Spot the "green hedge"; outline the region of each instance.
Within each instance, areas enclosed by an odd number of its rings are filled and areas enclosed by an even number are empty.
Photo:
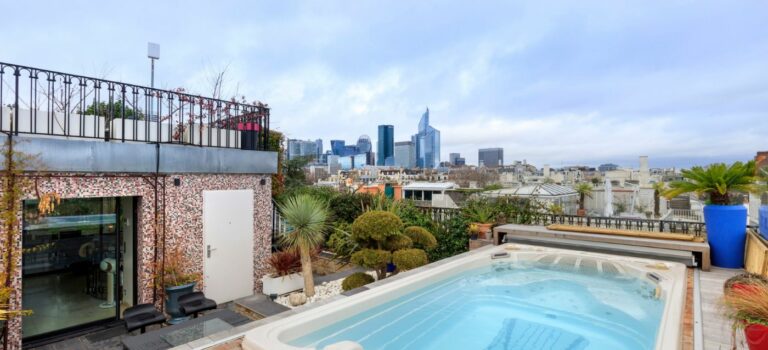
[[[358,288],[375,281],[374,277],[366,273],[362,272],[357,272],[346,277],[342,282],[342,287],[343,291],[348,291],[353,289]]]
[[[419,249],[402,249],[404,250],[399,250],[393,253],[392,258],[393,264],[397,267],[398,271],[405,271],[413,269],[427,264],[428,262],[427,255],[423,250]]]

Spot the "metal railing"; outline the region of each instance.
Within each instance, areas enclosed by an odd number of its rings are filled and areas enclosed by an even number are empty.
[[[663,232],[685,234],[697,237],[706,237],[706,227],[704,222],[671,220],[660,220],[614,217],[597,217],[527,212],[506,217],[506,223],[537,225],[545,226],[552,224],[562,224],[593,227],[618,229],[653,232]],[[423,208],[422,210],[429,215],[432,220],[439,224],[461,214],[460,209],[440,208]]]
[[[271,248],[273,252],[280,250],[279,243],[280,236],[289,231],[290,229],[284,218],[282,216],[279,211],[277,203],[273,198],[272,201],[272,229],[271,244]]]
[[[670,209],[664,216],[661,220],[665,220],[669,219],[671,220],[686,221],[692,221],[699,222],[703,221],[703,214],[700,210],[682,209]]]
[[[102,139],[106,141],[129,141],[151,143],[168,143],[212,147],[264,150],[268,150],[270,108],[262,103],[250,104],[234,100],[229,101],[189,94],[183,89],[166,90],[0,62],[0,132],[90,139]]]

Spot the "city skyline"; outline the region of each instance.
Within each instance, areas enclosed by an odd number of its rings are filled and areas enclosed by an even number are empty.
[[[235,14],[220,5],[182,6],[137,1],[128,6],[89,7],[89,18],[110,22],[86,25],[68,19],[79,17],[78,7],[65,3],[41,3],[9,2],[4,9],[13,15],[0,23],[1,61],[145,85],[149,85],[148,40],[160,44],[162,56],[155,64],[155,86],[167,89],[182,87],[193,93],[210,94],[210,77],[226,69],[223,97],[238,95],[270,103],[272,127],[293,139],[356,139],[361,134],[376,135],[376,124],[391,124],[396,130],[395,141],[404,141],[417,130],[414,121],[428,104],[432,110],[435,128],[442,131],[441,160],[456,152],[465,153],[468,163],[477,164],[477,148],[505,147],[505,162],[523,158],[534,164],[570,164],[631,163],[634,157],[644,153],[660,164],[682,166],[748,159],[756,150],[765,148],[768,74],[760,57],[768,57],[768,2],[744,1],[733,3],[645,2],[632,4],[596,2],[517,3],[411,2],[385,4],[336,2],[312,3],[240,3]],[[119,44],[94,53],[92,42],[110,43],[120,37]],[[207,26],[200,26],[189,18],[205,18]],[[269,18],[253,17],[254,13],[270,13]],[[135,27],[136,17],[149,25]],[[435,8],[440,7],[440,18],[434,18]],[[170,17],[161,15],[169,11],[178,15]]]

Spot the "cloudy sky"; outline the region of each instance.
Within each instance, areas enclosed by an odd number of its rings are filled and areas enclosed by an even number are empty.
[[[524,159],[537,165],[599,164],[608,161],[634,167],[638,155],[649,155],[651,166],[688,166],[692,164],[747,159],[768,148],[768,1],[707,1],[425,1],[131,1],[7,1],[0,5],[0,61],[143,84],[150,83],[146,44],[149,40],[161,44],[161,58],[157,65],[156,86],[209,93],[212,74],[227,68],[225,94],[238,94],[270,103],[273,127],[293,138],[312,139],[345,139],[352,143],[362,134],[369,134],[375,143],[377,124],[394,124],[396,141],[409,140],[426,105],[430,107],[433,126],[442,131],[442,159],[450,152],[461,152],[469,163],[476,163],[478,147],[505,147],[505,162]]]

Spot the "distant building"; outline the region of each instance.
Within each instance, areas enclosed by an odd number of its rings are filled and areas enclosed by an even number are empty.
[[[533,199],[545,204],[548,207],[552,205],[557,205],[563,214],[574,215],[578,208],[579,195],[573,188],[554,184],[534,184],[530,185],[525,185],[515,188],[508,188],[497,190],[483,192],[482,195],[488,197],[509,197]]]
[[[605,163],[607,164],[602,164],[598,167],[598,171],[603,172],[603,173],[609,171],[617,170],[619,167],[618,165],[610,163]]]
[[[345,141],[343,140],[332,140],[330,141],[331,145],[331,151],[333,155],[342,156],[344,155],[345,151]]]
[[[394,165],[394,127],[391,125],[378,125],[377,158],[376,165],[382,166],[389,165]]]
[[[367,135],[361,135],[358,139],[357,144],[357,148],[358,152],[363,153],[367,153],[372,152],[372,144],[369,136]]]
[[[420,168],[436,168],[440,163],[440,131],[429,125],[429,109],[427,108],[420,120],[418,127],[418,133],[412,136],[412,141],[414,144],[416,151],[416,165]]]
[[[453,166],[464,166],[466,163],[465,158],[461,157],[459,153],[450,153],[449,156],[449,164]]]
[[[478,154],[478,166],[483,167],[494,168],[503,166],[503,148],[487,148],[483,149],[479,149]]]
[[[409,141],[403,141],[401,142],[396,142],[394,148],[394,152],[395,166],[401,167],[407,169],[416,168],[416,151],[413,142]]]
[[[455,183],[449,182],[414,182],[402,187],[403,191],[403,198],[413,200],[416,206],[442,208],[458,208],[459,206],[451,195],[458,187]]]
[[[319,160],[322,153],[318,151],[318,141],[320,141],[320,145],[322,146],[322,141],[320,140],[314,141],[308,140],[307,141],[294,139],[288,139],[287,144],[287,159],[295,159],[299,157],[310,157],[315,160]]]

